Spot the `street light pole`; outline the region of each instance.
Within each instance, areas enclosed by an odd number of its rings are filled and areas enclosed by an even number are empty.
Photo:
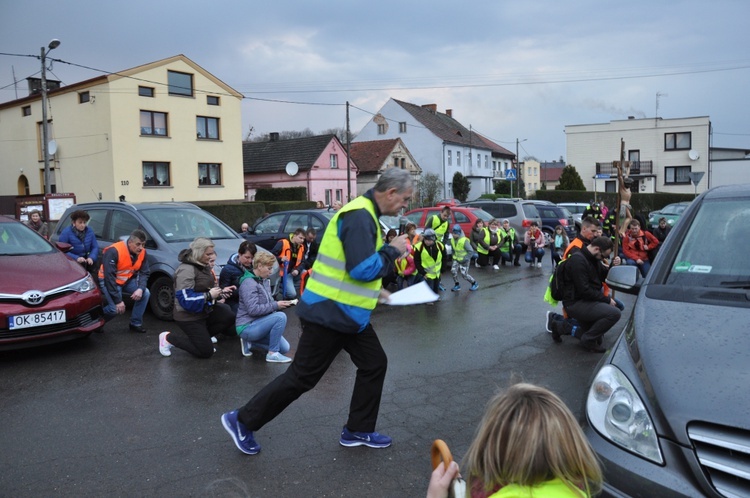
[[[49,42],[48,50],[41,46],[41,65],[42,63],[41,76],[42,108],[42,144],[44,163],[44,188],[45,194],[51,194],[50,168],[49,139],[47,112],[47,91],[46,68],[46,55],[52,50],[56,48],[60,45],[60,40],[54,39]]]
[[[517,173],[516,177],[517,187],[517,193],[521,198],[521,191],[520,187],[521,183],[521,176],[522,170],[519,158],[519,144],[527,140],[528,139],[519,140],[517,137],[516,142],[516,157]]]

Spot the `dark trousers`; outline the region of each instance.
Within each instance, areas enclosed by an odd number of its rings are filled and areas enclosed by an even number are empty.
[[[223,334],[228,335],[227,331],[234,332],[235,315],[229,306],[223,303],[216,303],[208,317],[203,319],[192,321],[175,321],[183,332],[185,336],[171,332],[167,337],[167,341],[175,347],[182,349],[199,358],[210,358],[213,354],[214,347],[210,337]]]
[[[571,303],[566,302],[565,307],[569,317],[578,321],[583,332],[580,338],[582,343],[591,343],[604,335],[620,319],[621,313],[620,309],[607,303],[602,302],[586,301],[579,300]]]
[[[502,255],[499,248],[493,251],[490,251],[486,254],[479,253],[478,260],[478,264],[481,266],[496,265],[501,261]]]
[[[387,368],[387,357],[371,324],[362,332],[355,334],[342,333],[301,319],[302,331],[294,358],[289,368],[260,391],[243,407],[239,410],[238,419],[251,431],[257,431],[274,418],[301,395],[314,387],[322,377],[342,349],[348,353],[357,370],[346,427],[351,431],[360,432],[374,432],[378,415],[383,385]]]

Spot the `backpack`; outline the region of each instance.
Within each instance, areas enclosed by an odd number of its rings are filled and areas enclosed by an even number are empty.
[[[549,295],[556,301],[561,301],[564,297],[566,264],[569,258],[561,260],[557,265],[549,281]]]

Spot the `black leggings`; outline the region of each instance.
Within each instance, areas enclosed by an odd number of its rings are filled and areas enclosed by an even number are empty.
[[[223,303],[216,303],[207,318],[200,319],[193,321],[175,321],[185,335],[170,333],[167,337],[167,341],[175,347],[182,349],[199,358],[210,358],[215,350],[210,337],[222,334],[229,335],[234,331],[235,315],[229,306]]]

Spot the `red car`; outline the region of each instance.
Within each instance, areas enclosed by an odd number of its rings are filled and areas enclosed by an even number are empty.
[[[448,231],[449,234],[455,224],[459,224],[467,237],[470,236],[473,226],[477,219],[481,219],[486,223],[493,219],[491,215],[485,211],[479,208],[464,207],[458,206],[451,206],[451,216]],[[433,215],[439,215],[444,206],[439,206],[435,207],[419,208],[405,213],[406,218],[412,223],[416,224],[418,228],[424,228],[427,220]]]
[[[0,350],[9,350],[51,343],[86,336],[104,326],[101,295],[97,284],[83,267],[68,258],[63,252],[70,249],[69,244],[61,243],[54,245],[23,224],[7,217],[0,216],[0,297]]]

